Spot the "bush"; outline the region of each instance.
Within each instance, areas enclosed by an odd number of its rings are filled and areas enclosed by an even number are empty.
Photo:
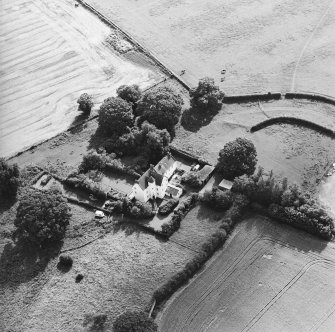
[[[254,144],[250,140],[243,138],[238,138],[235,140],[227,143],[224,147],[219,153],[217,168],[221,175],[226,179],[231,180],[235,178],[244,174],[250,175],[254,173],[257,162],[257,153]]]
[[[170,221],[162,226],[162,232],[161,232],[164,236],[169,237],[176,231],[180,228],[180,223],[183,218],[191,209],[194,206],[198,199],[198,194],[194,193],[191,194],[191,195],[187,197],[184,201],[182,201],[174,211],[174,213]]]
[[[90,170],[97,170],[101,171],[106,167],[107,159],[106,155],[102,154],[98,154],[95,150],[90,150],[83,158],[83,160],[79,167],[79,171],[85,173],[89,171]]]
[[[285,223],[287,223],[327,239],[331,239],[334,228],[334,224],[332,218],[327,215],[326,211],[318,206],[317,202],[311,198],[308,194],[304,193],[297,185],[288,186],[286,177],[280,182],[275,181],[272,172],[268,175],[264,175],[263,169],[259,169],[257,173],[249,177],[245,176],[235,179],[232,189],[235,192],[245,194],[251,200],[256,203],[260,204],[267,209],[267,213],[272,217]]]
[[[135,170],[130,167],[123,164],[120,159],[111,159],[113,160],[109,160],[106,164],[106,169],[110,170],[110,171],[119,173],[124,174],[130,175],[132,177],[136,179],[140,177],[141,175],[135,171]]]
[[[195,188],[199,188],[202,187],[203,183],[202,179],[199,172],[197,171],[190,171],[188,172],[184,173],[181,179],[182,183],[189,185]]]
[[[0,158],[0,198],[3,199],[15,197],[20,183],[20,178],[19,180],[20,175],[19,170],[17,164],[9,165],[4,158]]]
[[[158,327],[152,318],[148,317],[147,313],[140,311],[126,311],[117,317],[113,324],[113,331],[116,332],[154,332],[158,331]]]
[[[86,93],[82,93],[84,94],[81,94],[77,101],[77,102],[79,105],[79,109],[85,112],[86,113],[90,113],[92,108],[94,104],[92,98],[92,96]]]
[[[65,268],[71,268],[73,264],[73,258],[72,260],[71,256],[65,255],[61,255],[59,258],[59,262],[60,266],[64,267]]]
[[[200,201],[208,205],[212,208],[219,211],[225,211],[230,208],[233,202],[234,195],[229,191],[223,191],[218,188],[219,187],[214,187],[211,191],[207,191],[201,196]]]
[[[170,199],[166,202],[160,205],[159,209],[158,210],[159,214],[163,215],[167,215],[178,205],[179,201],[179,199],[175,199],[173,198],[171,199]]]
[[[70,209],[67,204],[67,201],[58,193],[43,192],[32,190],[25,192],[20,201],[17,211],[16,218],[14,223],[17,228],[15,232],[15,238],[27,240],[33,243],[43,245],[47,243],[47,242],[58,241],[63,238],[65,231],[70,219]]]

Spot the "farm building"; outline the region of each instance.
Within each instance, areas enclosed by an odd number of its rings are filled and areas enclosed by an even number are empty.
[[[219,186],[218,184],[219,189],[224,190],[230,190],[232,188],[233,184],[234,183],[225,179],[223,179],[219,184]]]
[[[129,197],[132,198],[134,197],[142,202],[146,202],[150,199],[155,198],[164,198],[165,194],[168,187],[168,183],[169,179],[173,174],[176,169],[177,165],[177,161],[173,158],[171,154],[167,154],[155,167],[152,164],[149,169],[140,177],[133,187]]]
[[[210,165],[206,165],[199,171],[198,172],[199,178],[203,185],[204,184],[209,180],[209,179],[215,168],[215,167]]]
[[[177,187],[171,184],[169,184],[166,190],[166,195],[168,196],[176,199],[180,197],[183,191],[180,187]]]

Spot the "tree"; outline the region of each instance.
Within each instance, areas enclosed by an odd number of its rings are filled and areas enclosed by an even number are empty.
[[[20,181],[19,179],[20,175],[19,170],[17,164],[9,165],[4,158],[0,158],[0,198],[4,199],[9,198],[16,196],[17,190],[19,186]]]
[[[15,232],[15,237],[19,239],[25,239],[33,243],[43,245],[50,241],[58,241],[64,236],[66,228],[69,223],[70,217],[70,210],[65,199],[58,193],[42,192],[33,190],[29,190],[23,195],[20,201],[17,211],[16,218],[14,223],[17,228]]]
[[[220,150],[218,161],[217,168],[222,175],[227,179],[233,179],[244,174],[250,175],[254,173],[257,162],[257,153],[254,144],[250,140],[243,138],[238,138],[235,140],[227,143],[221,151]]]
[[[154,89],[145,94],[138,104],[137,110],[138,114],[142,115],[141,118],[142,122],[146,120],[151,123],[155,125],[159,129],[166,129],[170,132],[173,131],[175,125],[178,123],[183,103],[183,100],[179,94],[171,88],[166,86],[165,86]]]
[[[149,318],[147,313],[140,311],[127,311],[117,317],[113,324],[113,331],[116,332],[154,332],[158,331],[157,325],[152,318]]]
[[[90,170],[98,170],[100,171],[104,169],[106,165],[107,161],[107,157],[106,156],[102,154],[98,154],[95,150],[90,150],[83,158],[83,160],[79,167],[80,171],[85,173]]]
[[[89,114],[90,113],[92,108],[94,104],[92,100],[92,96],[86,93],[82,93],[84,94],[81,94],[77,101],[77,102],[79,105],[80,110],[84,111],[84,112]]]
[[[197,88],[192,88],[189,93],[191,99],[190,102],[193,109],[206,113],[210,113],[214,114],[221,109],[224,96],[224,93],[220,90],[218,86],[216,86],[213,78],[205,77],[199,81]]]
[[[132,85],[121,85],[117,90],[117,95],[124,100],[132,104],[136,104],[140,99],[142,94],[140,89],[138,85],[134,84]]]
[[[113,134],[118,136],[123,134],[127,131],[127,127],[131,127],[133,124],[133,118],[132,109],[130,104],[124,100],[118,97],[111,97],[106,99],[105,99],[99,110],[99,116],[98,120],[100,128],[107,134]]]

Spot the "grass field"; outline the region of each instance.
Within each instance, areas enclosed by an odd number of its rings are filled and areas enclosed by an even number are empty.
[[[230,331],[234,332],[249,331],[330,331],[335,323],[335,268],[334,243],[323,242],[305,233],[271,221],[259,216],[250,216],[237,226],[224,248],[217,253],[198,276],[180,292],[169,301],[164,311],[158,317],[161,332],[196,331]]]
[[[268,127],[250,134],[250,127],[272,116],[287,115],[311,120],[316,119],[315,121],[334,128],[335,120],[335,110],[333,106],[318,103],[298,102],[293,102],[286,100],[267,103],[257,103],[224,105],[222,110],[217,115],[195,128],[187,128],[180,126],[176,132],[176,136],[173,142],[175,146],[204,157],[214,164],[217,162],[218,153],[226,143],[238,137],[245,137],[252,140],[256,147],[258,158],[258,164],[262,166],[267,170],[273,170],[276,175],[285,176],[291,181],[302,185],[314,191],[316,183],[322,176],[328,164],[335,159],[335,140],[306,127],[286,124],[279,124]]]
[[[313,91],[334,96],[335,86],[335,36],[333,32],[335,20],[335,2],[331,0],[324,1],[306,0],[259,0],[211,0],[201,1],[179,0],[87,0],[127,31],[133,35],[170,67],[178,73],[186,69],[184,79],[192,85],[196,84],[197,80],[205,76],[210,76],[220,81],[222,69],[227,69],[226,80],[219,85],[229,94],[262,91],[275,91],[302,90]]]
[[[30,1],[16,0],[8,2],[1,1],[0,8],[0,115],[0,156],[8,156],[22,149],[65,130],[75,121],[78,115],[76,100],[82,92],[88,92],[94,96],[94,101],[98,104],[105,98],[115,94],[115,90],[119,85],[137,83],[142,87],[147,87],[161,79],[161,75],[156,68],[133,63],[117,53],[104,41],[113,31],[90,12],[81,7],[75,8],[73,1],[65,0],[54,2],[43,0]]]

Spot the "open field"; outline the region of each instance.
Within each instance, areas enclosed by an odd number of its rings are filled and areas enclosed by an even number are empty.
[[[104,99],[115,94],[116,88],[122,84],[139,84],[142,88],[147,87],[162,79],[162,74],[153,66],[143,60],[143,54],[137,58],[142,59],[142,64],[133,62],[120,55],[106,42],[106,38],[115,32],[93,15],[82,7],[75,8],[72,0],[51,1],[43,0],[26,1],[22,0],[15,0],[8,2],[0,1],[0,100],[0,156],[9,156],[22,149],[61,132],[68,128],[78,117],[76,100],[82,92],[87,92],[93,95],[95,103],[99,104]]]
[[[220,82],[222,68],[227,70],[226,80],[219,85],[229,94],[262,91],[273,91],[304,90],[322,93],[334,96],[335,86],[335,36],[333,32],[335,24],[335,1],[295,0],[263,0],[259,1],[239,0],[210,0],[202,1],[180,0],[87,0],[87,2],[95,6],[113,21],[117,23],[154,53],[173,70],[178,73],[182,70],[187,70],[183,78],[193,86],[200,77],[211,76]]]
[[[335,120],[335,110],[333,106],[319,103],[308,103],[304,101],[294,101],[282,100],[266,103],[257,103],[224,105],[222,110],[215,116],[196,128],[185,129],[182,125],[178,128],[173,145],[206,158],[215,165],[219,152],[226,143],[238,137],[245,137],[252,140],[255,144],[258,156],[258,164],[269,170],[273,169],[274,173],[282,177],[286,176],[290,180],[313,190],[315,189],[316,181],[320,180],[329,162],[335,161],[335,142],[333,138],[326,136],[306,127],[286,124],[277,124],[250,134],[250,127],[272,116],[287,115],[311,120],[315,117],[315,121],[334,128]]]
[[[321,184],[320,189],[319,197],[321,202],[326,206],[328,206],[334,217],[335,219],[335,174],[333,174],[333,175],[324,179]]]
[[[131,226],[124,227],[116,226],[102,238],[85,247],[69,252],[74,261],[72,269],[65,274],[57,269],[58,253],[52,255],[43,251],[38,255],[32,252],[20,252],[13,244],[10,239],[0,236],[1,251],[0,260],[0,296],[1,300],[0,321],[0,331],[10,330],[14,332],[33,331],[84,331],[83,324],[86,315],[100,313],[108,315],[108,325],[114,320],[116,316],[128,308],[133,309],[143,308],[150,300],[153,292],[158,285],[163,282],[184,265],[194,255],[193,251],[175,243],[162,241]],[[73,215],[61,250],[77,246],[97,237],[105,232],[103,228],[99,226],[92,220],[93,212],[71,204]],[[80,272],[85,276],[81,283],[75,283],[75,276]],[[7,218],[1,222],[12,223],[11,219]]]
[[[305,233],[258,216],[250,216],[237,226],[222,250],[218,252],[196,278],[168,302],[165,309],[158,317],[161,332],[196,331],[273,331],[330,331],[335,323],[335,246],[333,242],[329,243],[323,242]]]

